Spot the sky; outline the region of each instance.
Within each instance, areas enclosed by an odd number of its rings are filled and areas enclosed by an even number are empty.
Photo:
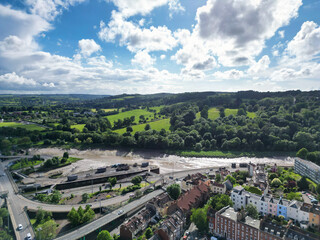
[[[304,90],[320,90],[320,0],[315,0],[0,0],[0,94],[14,93],[21,94],[100,94],[113,95],[125,93],[149,94],[163,92],[223,91],[227,92],[245,90],[267,91]]]

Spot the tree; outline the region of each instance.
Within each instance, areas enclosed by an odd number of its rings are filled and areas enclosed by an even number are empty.
[[[78,213],[74,208],[73,206],[71,210],[68,214],[67,217],[67,218],[72,225],[75,226],[79,224],[80,222],[80,217]]]
[[[64,158],[68,159],[69,157],[69,156],[68,152],[64,152],[63,157]]]
[[[306,159],[308,152],[309,151],[305,148],[301,148],[297,153],[296,156],[303,159]]]
[[[179,197],[181,193],[181,189],[179,184],[171,184],[168,188],[167,186],[167,191],[170,196],[173,200],[177,200]]]
[[[219,107],[219,112],[220,118],[224,118],[225,116],[225,110],[222,106],[220,109]]]
[[[136,176],[132,178],[131,182],[135,185],[137,185],[141,183],[143,179],[142,178],[141,176]]]
[[[304,175],[298,182],[297,184],[300,190],[308,190],[309,184],[309,183]]]
[[[51,219],[52,217],[52,213],[50,212],[48,212],[44,210],[41,208],[40,207],[36,214],[36,223],[39,224],[40,224]]]
[[[271,181],[276,178],[277,178],[277,174],[276,173],[272,173],[268,175],[269,180]]]
[[[318,184],[316,188],[316,191],[319,195],[320,193],[320,184]]]
[[[236,184],[236,179],[230,175],[227,175],[225,179],[226,180],[230,180],[230,181],[233,185]]]
[[[147,131],[151,129],[151,128],[150,124],[146,124],[145,129],[144,127],[145,131]]]
[[[210,199],[209,203],[212,207],[214,210],[218,211],[224,207],[228,206],[232,206],[233,204],[233,203],[228,195],[224,194],[218,194],[216,195]]]
[[[278,178],[274,178],[271,182],[271,186],[274,187],[278,188],[282,183],[280,179]]]
[[[200,115],[201,115],[202,118],[208,119],[208,112],[209,108],[206,104],[201,111]]]
[[[3,218],[10,216],[9,215],[9,213],[7,209],[5,208],[1,208],[0,211],[0,217]]]
[[[97,237],[97,240],[113,240],[112,236],[110,234],[107,230],[104,230],[100,232]]]
[[[215,178],[216,183],[217,182],[220,182],[221,180],[221,175],[218,173]]]
[[[47,221],[41,225],[41,230],[36,231],[37,239],[41,239],[48,240],[54,239],[56,236],[57,225],[55,221],[54,220],[50,220],[48,221]]]
[[[110,177],[112,178],[108,178],[108,182],[109,182],[111,187],[109,188],[112,189],[112,187],[114,187],[116,185],[117,181],[116,177]]]
[[[145,232],[145,237],[148,239],[152,237],[153,236],[153,232],[151,228],[149,227],[148,227]]]
[[[245,207],[247,208],[245,209],[248,215],[253,218],[256,219],[258,219],[259,218],[259,214],[257,210],[256,206],[252,205],[253,204],[249,204]]]
[[[197,208],[199,209],[194,209],[192,210],[192,214],[190,219],[197,227],[200,232],[206,232],[208,228],[207,216],[207,212],[205,208]]]
[[[84,193],[83,195],[82,193],[82,202],[85,203],[90,199],[88,198],[90,198],[88,193]]]

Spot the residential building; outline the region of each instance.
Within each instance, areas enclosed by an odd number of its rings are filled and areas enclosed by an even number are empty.
[[[272,197],[271,196],[268,202],[268,214],[273,215],[273,216],[277,215],[277,205],[276,201],[278,200],[276,200]]]
[[[212,208],[210,207],[208,210],[207,215],[209,230],[210,233],[213,234],[214,234],[215,230],[215,225],[216,221],[215,220],[215,216],[217,211],[216,211]]]
[[[286,220],[287,218],[287,207],[289,204],[289,202],[283,199],[282,198],[281,196],[277,205],[277,216],[283,216]]]
[[[178,209],[176,212],[164,220],[161,224],[156,232],[156,233],[161,240],[176,240],[180,239],[183,233],[184,233],[185,219],[182,212]]]
[[[271,222],[263,220],[261,220],[260,223],[259,239],[262,240],[281,240],[285,236],[286,232],[287,229],[285,227],[275,224],[274,224]]]
[[[211,189],[212,193],[217,194],[224,194],[226,191],[226,185],[224,184],[218,183],[214,181],[211,181]]]
[[[216,234],[229,240],[248,240],[246,239],[259,240],[259,233],[260,221],[245,215],[244,211],[237,212],[232,208],[228,206],[222,209],[216,213],[216,228],[215,230]]]
[[[318,184],[320,183],[320,166],[310,161],[304,160],[299,158],[295,158],[294,167],[294,172],[303,176],[310,178],[310,179]]]
[[[179,199],[175,201],[169,206],[167,210],[167,214],[173,214],[176,210],[180,209],[187,218],[191,215],[191,212],[192,208],[196,208],[206,203],[210,196],[210,180],[205,181],[207,182],[199,181],[199,184],[195,186],[191,189],[187,191],[179,197]]]
[[[313,205],[305,203],[302,204],[301,210],[308,213],[309,214],[308,219],[309,223],[308,226],[315,228],[320,230],[320,209],[319,205]]]
[[[156,212],[154,210],[153,212],[151,208],[149,209],[144,209],[135,216],[134,217],[130,219],[125,223],[120,226],[120,238],[128,240],[132,240],[134,236],[143,231],[147,228],[150,221],[152,220],[153,216],[155,216]]]
[[[240,186],[235,186],[237,187],[234,187],[232,192],[231,193],[231,200],[232,200],[234,205],[234,209],[239,210],[240,210],[242,206],[244,209],[247,204],[247,201],[248,195],[244,188]]]
[[[162,193],[148,202],[147,207],[150,205],[154,206],[157,212],[162,216],[167,215],[167,209],[171,202],[173,201],[167,193]]]
[[[319,240],[319,236],[303,230],[304,229],[299,229],[298,227],[294,226],[290,226],[287,231],[286,236],[283,238],[286,240]]]
[[[233,185],[229,179],[227,180],[223,183],[226,187],[226,191],[231,191],[233,189]]]

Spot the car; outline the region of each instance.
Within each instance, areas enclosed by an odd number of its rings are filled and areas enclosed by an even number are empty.
[[[188,236],[189,236],[190,232],[188,230],[185,234]]]
[[[30,234],[29,232],[26,236],[26,239],[28,240],[32,240],[31,232]]]
[[[132,193],[132,194],[129,195],[130,198],[132,198],[136,195]]]
[[[18,226],[18,230],[22,230],[23,228],[22,224],[19,224]]]
[[[125,210],[120,210],[119,212],[118,210],[118,215],[121,215],[124,211]]]

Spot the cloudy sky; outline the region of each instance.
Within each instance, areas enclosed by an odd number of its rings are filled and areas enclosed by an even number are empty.
[[[309,90],[320,90],[320,0],[314,0],[83,0],[0,0],[0,93],[78,93],[103,94],[176,92],[195,91],[231,91],[246,90],[273,91],[294,89]]]

